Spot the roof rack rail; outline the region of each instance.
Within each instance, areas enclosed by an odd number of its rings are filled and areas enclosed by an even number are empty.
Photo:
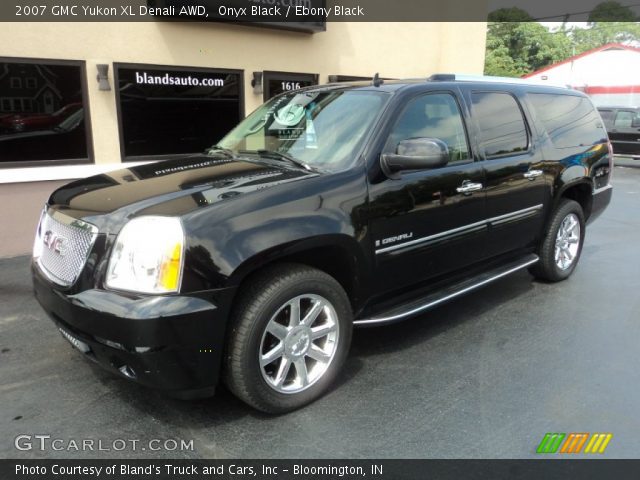
[[[445,74],[439,73],[441,74],[435,74],[431,75],[428,79],[428,81],[455,81],[456,79],[456,75],[454,74]]]
[[[499,83],[505,83],[529,85],[542,85],[566,88],[571,88],[569,85],[539,80],[527,79],[508,77],[460,74],[450,74],[438,73],[430,76],[427,80],[430,81],[461,81],[476,82]]]

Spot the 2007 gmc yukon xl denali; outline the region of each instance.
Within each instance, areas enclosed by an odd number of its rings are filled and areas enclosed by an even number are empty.
[[[569,278],[579,260],[587,224],[602,212],[611,199],[612,151],[600,117],[587,97],[578,91],[486,78],[472,79],[440,74],[426,80],[336,84],[317,86],[277,96],[249,116],[215,146],[203,154],[134,167],[70,183],[54,192],[46,205],[37,231],[32,268],[35,296],[67,340],[87,356],[120,375],[184,398],[212,394],[220,378],[242,401],[272,414],[295,409],[319,397],[337,376],[348,355],[353,325],[379,325],[403,320],[525,267],[537,278],[552,282]]]

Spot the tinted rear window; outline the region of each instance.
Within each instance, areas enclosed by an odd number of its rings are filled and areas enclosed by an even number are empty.
[[[551,140],[556,148],[565,148],[583,146],[589,146],[600,143],[606,142],[606,134],[601,119],[589,100],[584,97],[564,95],[530,93],[529,98],[536,112],[537,118],[541,121]]]

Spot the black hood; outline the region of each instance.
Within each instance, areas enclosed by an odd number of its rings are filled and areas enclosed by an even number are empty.
[[[182,211],[172,213],[185,213],[193,209],[290,181],[317,175],[300,169],[295,169],[271,163],[260,163],[239,159],[231,159],[201,155],[181,159],[169,160],[115,171],[72,182],[56,190],[50,197],[49,204],[64,209],[94,214],[107,213],[125,209],[130,213],[184,198]]]

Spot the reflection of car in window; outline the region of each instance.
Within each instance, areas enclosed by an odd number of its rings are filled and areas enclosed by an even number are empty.
[[[17,161],[46,160],[52,151],[59,159],[82,159],[87,157],[86,136],[84,126],[84,109],[80,108],[46,130],[37,130],[6,134],[0,134],[0,161],[7,162]]]
[[[52,128],[57,125],[65,119],[82,108],[82,103],[71,103],[63,107],[57,111],[50,114],[39,113],[27,114],[18,114],[8,115],[0,119],[0,129],[7,131],[20,132],[38,130],[46,130]]]
[[[579,92],[507,80],[458,78],[442,74],[427,81],[379,81],[318,86],[281,94],[256,110],[214,146],[201,154],[111,172],[105,177],[76,181],[54,192],[47,203],[36,234],[32,268],[35,296],[67,339],[84,354],[120,376],[185,398],[212,394],[220,379],[244,402],[268,413],[287,412],[315,400],[329,388],[346,361],[353,327],[381,325],[404,320],[524,268],[538,278],[553,282],[569,278],[579,262],[587,224],[603,213],[611,198],[612,153],[602,122],[587,96]]]

